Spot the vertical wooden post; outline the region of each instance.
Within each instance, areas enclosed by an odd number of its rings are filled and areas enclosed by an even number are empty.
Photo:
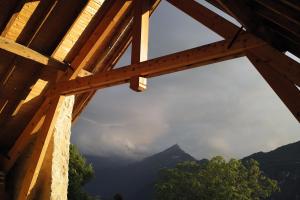
[[[41,129],[34,144],[33,152],[31,156],[29,165],[22,181],[21,188],[17,197],[17,200],[25,200],[30,194],[30,193],[34,186],[40,171],[45,155],[47,149],[51,139],[55,122],[56,122],[58,114],[58,108],[62,101],[64,97],[55,97],[51,102],[50,100],[50,105],[43,124]]]
[[[149,6],[149,0],[135,0],[134,5],[133,29],[132,49],[131,62],[133,64],[134,64],[145,61],[148,59],[148,49],[149,27],[149,19],[150,15]],[[130,82],[130,88],[137,92],[144,91],[146,88],[146,79],[143,77],[133,77],[131,81]]]

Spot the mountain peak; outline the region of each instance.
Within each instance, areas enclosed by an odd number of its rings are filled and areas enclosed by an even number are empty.
[[[170,159],[179,161],[179,160],[183,161],[188,160],[195,160],[193,157],[188,154],[183,150],[181,148],[178,144],[175,144],[165,150],[159,153],[153,155],[145,159],[146,160],[164,160],[168,160]]]
[[[175,144],[165,150],[163,151],[171,151],[169,150],[173,151],[176,150],[174,151],[179,151],[177,150],[182,151],[183,151],[179,145],[177,144]]]

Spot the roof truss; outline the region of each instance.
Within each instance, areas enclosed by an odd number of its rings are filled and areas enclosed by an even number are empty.
[[[46,114],[50,107],[49,103],[59,95],[83,94],[78,102],[77,116],[94,94],[96,90],[129,82],[137,77],[149,78],[218,62],[246,55],[269,84],[294,115],[300,123],[300,93],[296,86],[300,84],[300,65],[277,50],[269,44],[248,31],[253,29],[249,19],[239,13],[222,0],[208,0],[230,14],[238,17],[248,30],[241,29],[193,0],[167,0],[173,5],[226,39],[225,40],[207,45],[150,60],[147,60],[148,42],[148,31],[149,17],[160,1],[156,0],[150,0],[147,9],[143,10],[145,5],[135,5],[132,0],[120,1],[115,1],[106,1],[107,4],[111,4],[106,11],[104,16],[93,32],[87,39],[76,56],[70,62],[74,71],[70,70],[62,76],[58,80],[48,91],[42,104],[10,150],[6,158],[2,159],[6,172],[10,169],[30,140],[34,130],[46,125],[41,120]],[[132,52],[132,64],[118,69],[112,69],[114,65],[127,48],[132,39],[134,48]],[[37,58],[50,59],[23,46],[13,43],[9,44],[15,48],[10,49],[5,44],[2,48],[23,57],[30,57],[28,53],[34,54]],[[43,160],[42,155],[43,148],[39,147],[37,155],[33,160]],[[96,65],[95,71],[87,72],[81,70],[88,69]],[[111,42],[116,45],[109,49],[105,48]],[[31,174],[28,180],[33,180],[35,174]],[[27,53],[18,52],[19,47]],[[47,137],[43,137],[43,142],[47,141]],[[29,190],[27,186],[25,193]]]

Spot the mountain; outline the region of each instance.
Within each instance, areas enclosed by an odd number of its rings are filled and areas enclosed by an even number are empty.
[[[111,199],[114,194],[119,193],[123,195],[125,200],[150,200],[153,196],[153,187],[158,175],[159,170],[163,168],[170,168],[175,167],[177,163],[185,161],[195,161],[197,160],[185,152],[177,145],[174,145],[164,151],[144,159],[138,162],[134,162],[130,160],[107,158],[91,157],[89,156],[87,160],[92,162],[95,170],[96,178],[89,183],[86,188],[88,192],[94,195],[100,195],[103,200]],[[272,151],[266,153],[260,152],[253,154],[242,159],[244,161],[251,159],[257,160],[260,164],[261,170],[269,177],[278,181],[282,192],[273,195],[269,200],[300,200],[300,141],[295,143],[289,144],[278,148]],[[208,161],[204,159],[197,162],[205,162]]]
[[[124,197],[124,199],[137,200],[143,199],[144,200],[148,200],[152,199],[153,195],[153,187],[158,175],[159,170],[163,168],[170,168],[175,167],[177,163],[185,161],[195,161],[197,160],[185,152],[177,144],[159,153],[154,155],[146,158],[138,162],[131,163],[125,166],[117,162],[116,165],[112,166],[113,162],[109,161],[109,164],[102,162],[106,160],[102,158],[98,160],[94,156],[92,162],[94,166],[95,173],[97,177],[87,185],[86,190],[90,193],[94,195],[100,195],[103,200],[110,199],[115,193],[121,193]],[[102,165],[106,167],[99,167]],[[87,160],[91,160],[91,158]],[[109,165],[112,167],[108,167]]]
[[[251,159],[257,160],[260,164],[260,169],[269,177],[278,181],[279,185],[281,189],[281,192],[275,194],[269,199],[276,200],[281,200],[285,199],[290,200],[300,200],[300,141],[295,143],[294,143],[283,146],[276,149],[267,153],[261,152],[256,153],[244,158],[243,161]]]

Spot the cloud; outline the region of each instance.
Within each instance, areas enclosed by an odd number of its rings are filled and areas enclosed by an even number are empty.
[[[86,154],[94,154],[104,156],[108,155],[129,157],[138,159],[147,155],[149,146],[157,139],[168,132],[168,126],[165,120],[166,118],[164,111],[163,104],[148,101],[143,103],[137,103],[138,99],[131,101],[127,100],[127,104],[121,109],[113,104],[105,105],[110,108],[110,113],[114,113],[114,115],[110,116],[108,121],[102,121],[102,116],[91,118],[89,116],[89,111],[85,112],[76,126],[77,127],[74,132],[75,141]],[[142,106],[139,108],[135,106]],[[126,101],[126,98],[122,100]],[[100,111],[101,113],[106,114]]]

